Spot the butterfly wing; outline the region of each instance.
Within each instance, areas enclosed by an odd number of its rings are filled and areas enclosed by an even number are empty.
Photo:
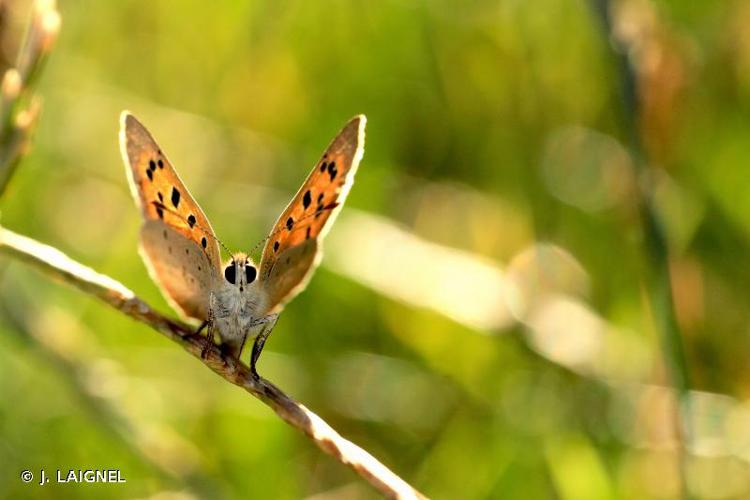
[[[141,253],[152,277],[172,306],[187,316],[203,320],[208,317],[208,294],[213,281],[220,268],[220,254],[218,244],[208,220],[183,183],[170,163],[146,128],[131,114],[123,112],[121,116],[120,145],[132,194],[136,203],[140,207],[144,221],[141,230]]]
[[[364,134],[366,119],[363,114],[351,119],[328,147],[300,189],[279,218],[269,236],[262,254],[260,280],[267,297],[267,311],[272,312],[278,310],[304,288],[309,277],[321,258],[321,241],[334,221],[352,185],[355,173],[364,150]]]

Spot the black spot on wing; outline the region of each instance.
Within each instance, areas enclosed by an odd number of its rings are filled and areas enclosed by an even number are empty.
[[[317,201],[318,205],[322,205],[322,201],[324,196],[324,193],[320,193],[317,198]]]
[[[190,228],[193,228],[196,223],[196,217],[192,214],[190,214],[187,219],[188,225],[189,223]]]
[[[159,199],[159,201],[163,203],[163,194],[161,192],[157,192],[157,195]]]
[[[162,159],[159,159],[158,162],[158,167],[161,169],[163,169],[164,165],[164,163]],[[158,153],[161,154],[161,152]]]
[[[146,173],[150,181],[153,181],[153,172],[149,169],[147,169]]]
[[[156,211],[159,218],[163,220],[164,218],[164,213],[162,208],[160,207],[156,207]]]
[[[322,173],[326,171],[327,167],[327,164],[324,160],[321,164],[320,168],[320,172]]]
[[[292,217],[289,217],[286,222],[286,228],[290,231],[292,230],[294,223],[294,221]]]
[[[150,160],[149,163],[149,168],[152,172],[153,171],[156,169],[156,165],[154,161],[152,160]]]
[[[279,241],[275,241],[277,242],[274,242],[273,249],[274,252],[277,252],[279,247]]]
[[[309,189],[304,193],[303,200],[303,206],[305,210],[309,207],[312,201],[311,197],[311,193]]]
[[[327,169],[330,177],[330,181],[332,182],[335,178],[338,172],[335,161],[331,161],[328,165]]]
[[[202,247],[205,249],[207,246],[207,239],[204,237],[202,237],[201,242]]]
[[[171,197],[171,201],[174,207],[177,208],[179,204],[180,200],[180,192],[174,186],[172,189]]]

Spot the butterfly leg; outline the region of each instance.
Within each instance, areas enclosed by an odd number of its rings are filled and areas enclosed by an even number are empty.
[[[239,353],[241,354],[243,350],[248,337],[248,335],[246,332],[242,339],[240,346]],[[239,354],[238,357],[239,359]]]
[[[203,321],[197,330],[196,329],[195,335],[199,335],[202,331],[208,324],[208,320],[204,320],[206,321]]]
[[[252,351],[250,367],[251,372],[256,378],[260,378],[256,370],[256,364],[266,340],[273,329],[278,318],[278,314],[272,314],[259,319],[254,322],[254,325],[262,324],[263,325],[255,340]]]
[[[199,328],[196,332],[198,335],[203,329],[207,327],[207,332],[204,346],[201,353],[201,359],[207,359],[209,349],[214,345],[214,328],[213,311],[209,309],[209,318],[203,322]]]

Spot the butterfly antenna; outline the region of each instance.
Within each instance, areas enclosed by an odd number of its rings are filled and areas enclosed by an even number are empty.
[[[219,238],[214,235],[212,231],[206,228],[199,224],[195,223],[191,225],[189,221],[188,221],[180,214],[162,203],[155,201],[150,202],[156,207],[164,211],[166,211],[177,217],[186,223],[190,227],[194,226],[202,230],[206,234],[213,239],[217,241],[220,246],[225,250],[229,257],[233,255],[231,251],[223,243]]]
[[[305,215],[299,219],[291,231],[295,231],[306,227],[306,225],[301,223],[315,216],[318,216],[326,210],[332,210],[341,204],[337,202],[332,202],[327,205],[320,207],[311,213]],[[282,226],[271,233],[256,244],[248,254],[253,255],[260,246],[281,232],[286,229]]]
[[[254,255],[258,248],[267,241],[268,241],[273,234],[273,233],[261,239],[261,240],[250,250],[249,255]]]

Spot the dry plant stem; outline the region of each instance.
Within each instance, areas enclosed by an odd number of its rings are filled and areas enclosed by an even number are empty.
[[[257,379],[252,376],[248,367],[231,357],[225,357],[216,346],[209,348],[205,360],[200,357],[205,345],[203,337],[195,334],[193,328],[180,322],[172,320],[158,313],[123,285],[112,279],[74,261],[58,250],[0,227],[0,253],[17,260],[22,261],[53,277],[86,293],[97,297],[121,312],[148,325],[177,343],[226,380],[241,387],[262,401],[274,410],[278,416],[313,440],[317,446],[340,462],[347,465],[385,496],[391,498],[424,498],[424,496],[395,474],[366,451],[341,436],[322,419],[302,405],[296,402],[274,385],[261,377]]]

